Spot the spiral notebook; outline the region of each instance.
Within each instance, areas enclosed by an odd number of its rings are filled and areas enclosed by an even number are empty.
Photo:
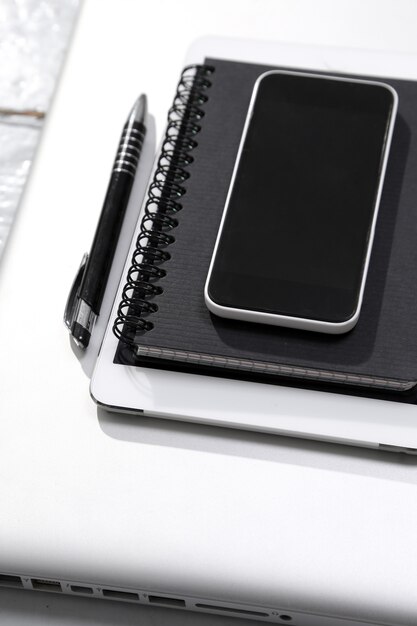
[[[212,315],[205,306],[203,291],[254,83],[258,76],[272,67],[208,58],[204,65],[188,68],[183,72],[169,116],[166,134],[148,195],[144,216],[137,235],[136,247],[127,276],[114,327],[119,342],[115,363],[173,369],[273,382],[293,380],[299,382],[335,384],[370,390],[408,391],[417,382],[417,111],[417,84],[413,81],[382,79],[396,88],[399,98],[399,106],[385,182],[361,315],[356,328],[346,335],[328,335],[223,319]]]

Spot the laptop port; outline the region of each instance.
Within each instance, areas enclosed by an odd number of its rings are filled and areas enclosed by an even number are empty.
[[[234,608],[208,604],[202,603],[196,603],[196,607],[205,609],[237,614],[249,616],[266,617],[270,615],[265,612],[250,610]]]
[[[168,606],[185,607],[185,601],[181,599],[168,597],[164,597],[153,595],[149,595],[148,598],[149,602],[163,605]]]
[[[62,592],[61,584],[57,581],[41,579],[31,579],[33,589],[44,591],[57,592]]]
[[[93,594],[93,589],[90,587],[78,585],[71,585],[71,587],[70,587],[72,592],[80,594]]]
[[[22,579],[18,576],[0,574],[0,586],[15,587],[23,587]]]
[[[105,597],[124,600],[138,600],[139,598],[137,593],[129,592],[114,590],[107,589],[103,589],[103,594]]]

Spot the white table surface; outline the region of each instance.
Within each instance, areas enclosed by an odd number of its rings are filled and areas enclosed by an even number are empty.
[[[97,409],[89,398],[88,381],[69,349],[67,336],[62,331],[52,349],[45,346],[39,321],[55,311],[38,301],[26,335],[9,326],[16,281],[21,281],[30,296],[36,292],[30,272],[31,253],[41,254],[46,271],[40,282],[46,284],[50,255],[47,243],[57,229],[61,229],[64,214],[73,246],[65,246],[66,255],[60,259],[59,272],[52,270],[57,298],[61,304],[79,258],[79,252],[88,249],[96,217],[94,212],[85,213],[85,229],[79,234],[71,221],[71,206],[78,202],[99,208],[104,194],[103,184],[110,169],[127,103],[133,101],[139,90],[148,93],[150,108],[156,119],[158,136],[162,132],[166,115],[187,48],[194,39],[207,35],[246,37],[304,44],[329,45],[390,51],[395,55],[416,52],[417,3],[412,0],[379,1],[363,0],[214,0],[204,3],[187,0],[157,0],[147,3],[136,0],[86,0],[47,127],[58,130],[39,151],[28,188],[0,268],[0,380],[3,386],[0,403],[1,419],[20,420],[23,427],[32,428],[36,439],[36,423],[27,423],[30,415],[35,422],[42,415],[52,415],[59,408],[60,419],[70,422],[76,416],[85,422],[87,435],[97,427]],[[375,477],[408,484],[417,482],[417,469],[415,461],[401,457],[333,446],[184,425],[143,423],[139,432],[128,418],[118,425],[117,434],[111,417],[99,413],[102,430],[123,438],[175,448],[199,449],[244,458],[258,458],[310,468],[326,469],[358,476]],[[194,624],[237,624],[239,620],[97,601],[1,589],[0,594],[0,619],[2,624]],[[61,155],[63,142],[70,157],[58,165],[49,181],[43,164],[51,161],[51,151]],[[79,130],[91,136],[92,145],[101,146],[94,153],[94,168],[91,164],[92,154],[78,149]],[[33,348],[37,366],[29,371],[21,365],[21,350],[31,353]],[[19,232],[29,224],[33,227],[31,248],[21,249],[28,238]],[[72,393],[63,402],[63,387],[57,382],[64,377]],[[110,103],[113,114],[107,119],[102,113],[102,102]],[[45,372],[50,382],[45,393]]]

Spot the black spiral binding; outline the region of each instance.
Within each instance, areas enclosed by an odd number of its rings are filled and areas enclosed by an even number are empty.
[[[168,114],[168,124],[154,176],[150,186],[139,233],[113,328],[114,335],[124,344],[133,345],[136,336],[153,329],[153,323],[147,318],[159,308],[154,298],[163,292],[163,288],[156,283],[166,275],[166,270],[160,266],[171,258],[167,248],[176,240],[171,231],[175,229],[178,223],[176,215],[183,208],[180,200],[187,191],[183,184],[190,176],[188,169],[193,161],[192,151],[198,145],[196,138],[201,129],[200,121],[204,115],[202,107],[208,100],[206,93],[211,85],[209,78],[215,68],[205,65],[192,65],[183,70],[177,89],[173,104]]]

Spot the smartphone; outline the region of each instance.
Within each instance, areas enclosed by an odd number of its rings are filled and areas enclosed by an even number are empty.
[[[378,210],[398,102],[397,94],[390,85],[372,81],[289,71],[269,71],[259,77],[254,88],[205,287],[205,302],[211,312],[223,317],[334,334],[347,332],[355,326],[359,317]]]

